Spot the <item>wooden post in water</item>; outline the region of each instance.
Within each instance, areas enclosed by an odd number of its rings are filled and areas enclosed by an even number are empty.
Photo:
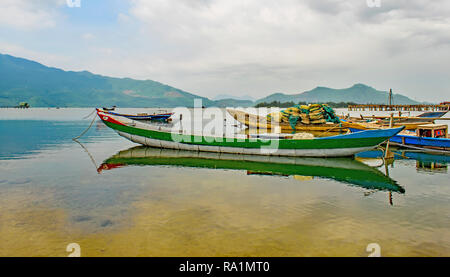
[[[394,156],[392,152],[389,151],[389,138],[386,144],[385,156],[385,160],[389,159],[391,162],[391,158],[392,160]],[[389,128],[392,128],[393,126],[393,113],[391,113],[390,118]]]
[[[389,94],[389,98],[388,103],[390,112],[392,109],[392,89],[390,89]]]

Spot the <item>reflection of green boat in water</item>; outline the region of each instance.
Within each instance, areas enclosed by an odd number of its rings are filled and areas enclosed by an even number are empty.
[[[122,151],[104,161],[102,165],[98,168],[98,172],[131,165],[143,166],[148,165],[160,166],[159,165],[201,168],[226,169],[233,170],[245,170],[249,174],[292,176],[309,176],[330,179],[349,184],[373,190],[386,190],[404,193],[404,189],[393,180],[376,169],[350,158],[304,158],[286,157],[226,154],[164,149],[139,146]]]

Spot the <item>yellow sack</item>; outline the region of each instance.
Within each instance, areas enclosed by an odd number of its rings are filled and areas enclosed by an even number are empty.
[[[302,132],[300,133],[296,133],[293,135],[293,139],[314,139],[314,135],[310,133]]]
[[[310,113],[309,116],[311,119],[319,119],[324,117],[323,113],[321,111],[317,111],[312,113]]]
[[[322,124],[326,123],[326,120],[324,119],[321,119],[317,120],[312,120],[311,123],[314,124]]]
[[[311,108],[307,105],[300,105],[300,109],[310,110],[309,109]]]
[[[300,115],[301,119],[309,119],[309,115],[307,114],[302,114]]]
[[[310,118],[310,121],[313,122],[324,120],[326,119],[322,118]]]
[[[309,118],[302,118],[301,121],[302,124],[307,124],[307,125],[311,124],[311,122]]]
[[[319,115],[323,113],[323,110],[321,109],[317,110],[316,110],[309,113],[310,116],[315,116]]]
[[[300,110],[298,108],[294,107],[290,107],[284,110],[286,113],[292,114],[295,113],[300,113]]]
[[[304,114],[300,113],[294,112],[289,114],[292,116],[296,117],[300,117]]]
[[[267,119],[271,121],[272,122],[280,123],[282,119],[282,115],[283,116],[281,112],[274,112],[272,113],[271,113],[267,115]]]
[[[289,123],[289,117],[287,115],[283,115],[281,118],[281,121],[285,123]]]

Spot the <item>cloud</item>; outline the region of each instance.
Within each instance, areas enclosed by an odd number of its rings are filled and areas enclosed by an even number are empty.
[[[6,42],[0,40],[0,54],[7,54],[36,61],[43,63],[48,66],[59,67],[63,64],[70,64],[72,61],[70,57],[41,51],[35,51],[27,47],[24,47],[20,45]]]
[[[86,40],[90,40],[96,38],[94,37],[96,36],[91,33],[84,33],[83,35],[82,33],[82,38]]]
[[[381,8],[369,8],[365,0],[355,0],[341,1],[335,0],[315,1],[284,0],[280,1],[262,0],[232,1],[224,0],[133,0],[130,14],[141,22],[140,35],[152,38],[153,44],[159,45],[159,49],[148,52],[140,62],[146,64],[142,73],[163,78],[166,82],[178,84],[185,88],[206,93],[246,92],[256,96],[282,90],[298,92],[320,85],[345,86],[365,80],[382,90],[391,86],[410,89],[410,86],[396,83],[396,79],[386,76],[386,72],[395,72],[399,80],[418,75],[423,71],[427,76],[438,73],[425,58],[432,58],[436,68],[450,68],[441,59],[434,57],[437,52],[444,58],[450,58],[450,1],[445,0],[427,1],[417,0],[381,1]],[[418,87],[425,87],[429,80],[423,79]],[[419,94],[418,89],[409,94]],[[445,94],[443,87],[438,93]],[[391,81],[390,86],[385,80]]]
[[[1,0],[0,17],[0,27],[4,26],[16,28],[22,30],[30,30],[43,29],[56,26],[56,18],[59,16],[57,10],[58,6],[62,5],[66,2],[63,0],[46,0],[40,1],[18,0]]]
[[[0,48],[7,44],[22,45],[21,49],[9,53],[21,56],[21,52],[39,61],[71,70],[88,70],[105,75],[157,80],[210,98],[218,94],[249,94],[256,98],[275,92],[297,93],[319,86],[346,87],[362,82],[381,90],[392,88],[396,91],[420,100],[437,101],[447,97],[450,84],[446,75],[450,70],[450,6],[449,0],[399,0],[395,1],[381,0],[380,8],[369,8],[365,0],[249,0],[241,1],[219,0],[131,0],[125,5],[114,6],[115,1],[98,0],[97,5],[82,4],[82,8],[67,16],[63,14],[74,10],[57,8],[66,4],[65,0],[28,1],[22,0],[4,0],[0,12]],[[90,15],[93,9],[97,10],[103,6],[115,20],[115,24],[100,22]],[[423,94],[431,88],[433,94]],[[18,32],[8,32],[12,28]]]

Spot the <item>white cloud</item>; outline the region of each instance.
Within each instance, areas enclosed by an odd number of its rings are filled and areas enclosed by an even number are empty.
[[[129,23],[130,21],[130,17],[128,15],[123,13],[119,13],[117,17],[117,18],[120,23]]]
[[[48,66],[58,67],[61,68],[61,65],[66,65],[71,63],[71,58],[68,56],[64,56],[56,54],[45,52],[39,51],[35,51],[29,48],[19,45],[2,41],[0,39],[0,54],[7,54],[19,57],[28,59],[42,63]]]
[[[392,87],[402,90],[411,87],[396,80],[406,80],[410,77],[423,75],[423,79],[415,80],[417,88],[423,89],[430,81],[425,78],[438,73],[436,69],[448,71],[450,66],[444,60],[450,60],[450,1],[443,0],[429,1],[416,0],[382,1],[380,8],[369,8],[364,0],[337,1],[259,0],[236,1],[222,0],[133,0],[130,14],[142,22],[141,36],[152,37],[153,43],[161,46],[157,51],[149,51],[139,63],[147,63],[140,74],[158,77],[169,83],[204,94],[234,93],[266,94],[276,91],[300,92],[318,85],[345,86],[364,81],[381,89]],[[418,89],[403,92],[412,96],[420,95]],[[386,71],[397,77],[386,76]],[[437,92],[443,96],[446,89]],[[425,60],[433,57],[432,62]],[[441,58],[435,56],[440,53]]]
[[[82,38],[86,40],[90,40],[96,38],[94,37],[96,36],[91,33],[84,33],[83,35],[82,33]]]
[[[32,58],[57,67],[58,54],[61,61],[59,67],[75,70],[87,70],[105,75],[157,80],[188,91],[210,97],[222,93],[239,95],[248,94],[256,98],[275,92],[297,93],[318,86],[345,87],[361,82],[382,89],[392,88],[398,92],[420,100],[439,101],[447,97],[450,84],[448,78],[450,54],[450,0],[399,0],[395,1],[381,0],[381,8],[369,8],[364,0],[247,0],[243,1],[225,0],[130,0],[130,10],[119,10],[115,15],[117,24],[103,25],[97,22],[76,26],[70,22],[70,17],[57,27],[45,31],[47,40],[36,44],[32,37],[27,43],[13,38],[9,43],[28,45],[10,54]],[[59,19],[58,4],[65,4],[65,0],[30,1],[20,0],[3,0],[4,4],[0,11],[0,27],[9,26],[25,30],[54,26]],[[0,53],[3,44],[8,40],[0,36]],[[77,16],[83,16],[82,8]],[[18,34],[28,35],[27,31]],[[430,90],[434,93],[423,93]]]
[[[62,5],[66,2],[63,0],[46,0],[42,1],[22,0],[2,0],[0,4],[0,27],[3,26],[12,27],[23,30],[32,30],[48,28],[56,26],[56,18],[59,16],[56,10],[58,6]]]

